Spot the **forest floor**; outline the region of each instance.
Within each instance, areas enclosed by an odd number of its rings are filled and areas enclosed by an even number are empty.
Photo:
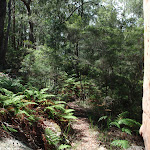
[[[89,115],[91,112],[90,108],[86,108],[78,104],[78,102],[74,102],[76,101],[72,102],[69,102],[68,105],[70,108],[75,110],[74,115],[78,118],[77,121],[76,121],[72,123],[72,127],[75,133],[72,138],[72,140],[71,144],[72,148],[71,150],[110,150],[114,149],[117,150],[121,150],[122,148],[120,147],[112,146],[111,143],[114,139],[124,139],[128,141],[129,141],[130,147],[126,150],[144,150],[144,146],[142,138],[138,135],[128,135],[116,128],[111,128],[110,130],[104,131],[100,130],[99,128],[94,125],[94,121],[91,120],[89,116]]]
[[[94,125],[94,122],[89,118],[89,114],[90,110],[89,108],[82,107],[82,106],[78,104],[79,103],[75,101],[73,102],[68,102],[68,107],[75,110],[74,113],[74,114],[77,118],[75,122],[74,120],[71,125],[73,132],[70,136],[71,146],[72,146],[71,150],[110,150],[114,149],[117,150],[121,150],[121,148],[119,147],[114,147],[109,144],[113,141],[112,140],[116,138],[121,139],[125,137],[130,143],[131,147],[127,150],[144,150],[143,145],[142,138],[141,140],[140,136],[128,135],[125,134],[118,129],[117,128],[113,128],[107,131],[103,131]],[[29,150],[31,149],[19,141],[9,135],[7,135],[7,132],[1,132],[0,130],[0,150]]]
[[[98,139],[99,132],[95,129],[91,127],[92,125],[87,117],[86,110],[84,108],[80,107],[74,102],[71,102],[67,104],[69,107],[75,110],[75,117],[76,115],[78,119],[74,122],[73,121],[72,127],[75,133],[75,137],[73,137],[74,139],[71,144],[72,146],[72,150],[105,150],[104,146],[102,146],[100,145],[100,141]]]

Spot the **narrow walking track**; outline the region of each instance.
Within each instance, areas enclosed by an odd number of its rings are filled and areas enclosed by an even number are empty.
[[[72,127],[75,132],[76,136],[75,140],[71,143],[72,147],[73,147],[72,150],[107,150],[104,147],[100,146],[99,142],[98,137],[99,132],[89,127],[91,126],[91,125],[88,119],[88,117],[85,110],[77,105],[75,102],[71,102],[67,104],[69,105],[68,106],[73,109],[75,110],[75,114],[78,118],[77,121],[73,122]]]

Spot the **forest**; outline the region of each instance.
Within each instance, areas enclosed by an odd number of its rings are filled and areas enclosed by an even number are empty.
[[[140,0],[0,0],[0,135],[0,143],[3,141],[1,137],[6,138],[12,137],[22,141],[31,149],[36,150],[61,150],[65,149],[76,150],[103,150],[101,146],[105,149],[126,149],[133,146],[143,146],[143,141],[139,134],[139,130],[142,120],[142,98],[144,46],[143,2]],[[89,148],[83,147],[76,141],[80,140],[78,134],[78,129],[85,127],[77,126],[77,122],[86,125],[83,119],[87,120],[90,130],[99,132],[96,141],[98,141],[98,147]]]

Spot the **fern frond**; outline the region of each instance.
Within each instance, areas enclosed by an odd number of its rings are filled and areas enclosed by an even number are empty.
[[[33,102],[28,102],[24,103],[22,107],[24,107],[28,105],[34,104],[35,105],[39,105],[37,103]]]
[[[26,96],[22,95],[16,96],[16,94],[13,95],[13,96],[8,99],[9,100],[4,101],[4,105],[6,106],[11,105],[16,105],[16,104],[21,102],[21,98],[22,99]]]
[[[44,88],[40,90],[41,95],[42,94],[46,93],[47,90],[48,92],[49,88]]]
[[[60,116],[63,117],[65,119],[71,120],[72,118],[73,120],[76,119],[78,118],[75,116],[74,117],[72,113],[69,114]]]
[[[61,144],[58,149],[59,150],[63,150],[67,148],[71,148],[71,146],[69,145]]]
[[[67,114],[68,113],[76,111],[72,109],[67,109],[63,112],[66,113]]]
[[[60,140],[60,139],[59,135],[58,137],[56,133],[49,128],[46,128],[45,131],[46,138],[49,143],[52,144],[57,147],[58,144]]]
[[[14,94],[13,92],[8,90],[4,88],[0,88],[0,92],[5,93],[5,95],[10,96]]]
[[[115,126],[119,128],[120,128],[120,127],[119,123],[114,121],[115,122],[110,122],[109,126],[112,127],[110,126]]]
[[[53,103],[58,104],[66,104],[66,102],[64,101],[56,101]]]
[[[122,132],[124,132],[130,135],[132,135],[131,130],[127,128],[122,128]]]
[[[128,116],[129,112],[127,111],[123,112],[122,113],[118,115],[117,119],[127,118],[126,117]]]
[[[47,109],[50,110],[51,113],[54,113],[56,110],[51,106],[47,107],[43,110],[46,111]]]
[[[55,105],[51,106],[58,110],[60,110],[64,112],[65,110],[64,105],[62,104],[57,104],[59,105]]]
[[[104,120],[108,118],[108,116],[103,116],[99,118],[98,122],[102,120]]]
[[[131,127],[135,126],[139,126],[140,128],[140,124],[134,120],[133,119],[125,118],[126,119],[121,119],[117,122],[121,125],[125,125]]]
[[[129,145],[128,141],[124,140],[114,140],[111,144],[115,146],[118,146],[123,148],[126,149],[130,146]]]
[[[23,110],[19,110],[18,113],[19,114],[24,114],[29,117],[30,115],[27,111]]]

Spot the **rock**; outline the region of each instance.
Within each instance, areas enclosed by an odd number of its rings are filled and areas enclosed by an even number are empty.
[[[32,150],[32,149],[28,147],[20,141],[17,140],[13,138],[2,138],[0,141],[0,150]]]
[[[145,148],[141,146],[132,146],[127,149],[128,150],[145,150]]]
[[[104,146],[99,146],[101,147],[97,150],[107,150]]]

